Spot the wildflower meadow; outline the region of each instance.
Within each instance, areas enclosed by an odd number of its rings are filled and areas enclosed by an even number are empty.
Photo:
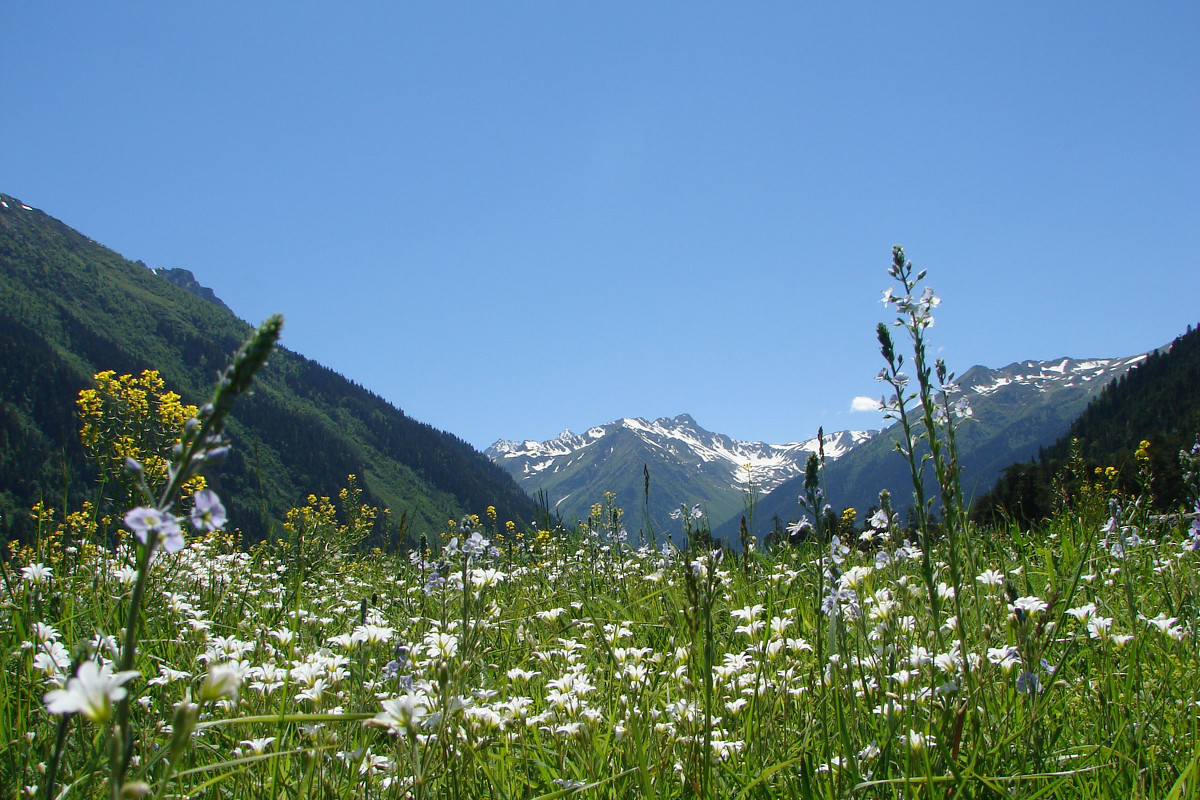
[[[956,467],[955,430],[972,420],[946,366],[927,357],[928,332],[938,300],[897,247],[885,299],[896,324],[878,326],[888,413],[903,433],[899,450],[913,473],[914,512],[905,521],[888,496],[862,526],[828,513],[819,454],[809,461],[801,518],[770,548],[747,537],[736,548],[713,543],[702,509],[679,497],[685,548],[600,496],[590,518],[569,526],[468,516],[426,533],[413,552],[363,552],[360,543],[379,511],[361,503],[352,475],[339,498],[308,497],[272,539],[247,547],[237,540],[221,499],[203,482],[225,455],[224,422],[278,338],[281,319],[269,319],[235,357],[208,405],[187,407],[154,376],[101,375],[79,399],[80,428],[113,507],[33,508],[37,539],[5,554],[0,612],[0,783],[5,797],[84,798],[927,798],[1196,798],[1200,767],[1200,504],[1167,514],[1151,512],[1148,466],[1140,494],[1118,491],[1102,473],[1070,482],[1055,515],[1036,529],[971,522]],[[1194,503],[1200,503],[1200,449],[1182,453]]]

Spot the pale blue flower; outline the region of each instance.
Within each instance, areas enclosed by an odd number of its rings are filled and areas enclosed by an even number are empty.
[[[1043,688],[1039,677],[1037,673],[1027,670],[1021,672],[1017,680],[1017,690],[1022,693],[1035,694],[1041,692]]]
[[[124,517],[125,523],[142,544],[148,544],[152,540],[151,533],[156,534],[156,540],[168,552],[177,552],[184,547],[185,542],[177,519],[156,508],[146,507],[140,507],[130,510]]]
[[[199,531],[215,531],[221,529],[227,521],[226,511],[216,493],[208,489],[203,489],[195,494],[193,499],[194,503],[190,516],[193,527]]]

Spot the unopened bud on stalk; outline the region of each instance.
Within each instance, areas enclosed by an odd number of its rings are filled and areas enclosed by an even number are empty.
[[[169,747],[169,760],[172,766],[177,766],[196,723],[198,711],[198,706],[192,703],[189,698],[185,698],[175,707],[172,723],[172,736]]]
[[[880,344],[882,354],[886,362],[893,363],[895,355],[894,346],[888,327],[883,323],[877,324],[877,338]]]

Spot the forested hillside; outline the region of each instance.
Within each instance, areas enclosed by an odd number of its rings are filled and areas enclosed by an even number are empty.
[[[0,195],[0,528],[7,539],[29,531],[29,507],[40,499],[59,507],[89,498],[94,474],[80,446],[74,403],[79,390],[92,385],[91,376],[102,369],[135,374],[152,367],[187,403],[205,403],[217,375],[251,328],[227,311],[85,237],[60,222],[5,195]],[[446,524],[447,519],[495,505],[501,519],[530,520],[534,504],[505,473],[462,440],[411,419],[378,396],[313,361],[281,348],[257,379],[254,393],[238,403],[227,431],[234,450],[209,479],[229,507],[231,523],[252,538],[268,535],[289,508],[302,503],[308,494],[335,496],[350,474],[357,474],[364,501],[390,509],[390,527],[380,525],[373,544],[398,544],[405,528],[411,537]]]
[[[1039,453],[1035,460],[1009,466],[994,487],[976,503],[976,515],[984,517],[1007,515],[1025,523],[1048,517],[1054,510],[1056,478],[1063,475],[1075,451],[1081,462],[1073,468],[1093,476],[1096,469],[1116,468],[1115,481],[1129,489],[1135,485],[1138,470],[1134,456],[1142,440],[1147,441],[1154,502],[1160,509],[1173,509],[1186,497],[1178,456],[1180,450],[1192,448],[1200,431],[1200,328],[1188,327],[1187,332],[1109,385],[1086,408],[1059,440]]]

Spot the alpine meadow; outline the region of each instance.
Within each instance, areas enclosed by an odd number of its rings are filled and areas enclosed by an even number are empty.
[[[906,482],[877,494],[863,519],[827,486],[823,430],[786,490],[802,511],[769,537],[754,533],[759,498],[748,479],[739,531],[722,538],[696,497],[673,497],[670,529],[648,508],[600,491],[585,512],[564,520],[462,440],[412,420],[379,397],[277,344],[287,322],[279,315],[247,327],[187,275],[156,275],[5,194],[0,212],[0,345],[5,383],[0,448],[4,550],[0,612],[0,786],[10,798],[524,798],[1192,798],[1200,796],[1200,459],[1196,331],[1132,367],[1037,464],[1018,465],[978,504],[963,486],[960,446],[974,421],[970,398],[930,341],[939,296],[899,246],[879,271],[889,320],[874,330],[893,458]],[[1160,393],[1136,388],[1145,369]],[[649,496],[654,474],[635,474]],[[1144,400],[1171,413],[1145,413]]]

